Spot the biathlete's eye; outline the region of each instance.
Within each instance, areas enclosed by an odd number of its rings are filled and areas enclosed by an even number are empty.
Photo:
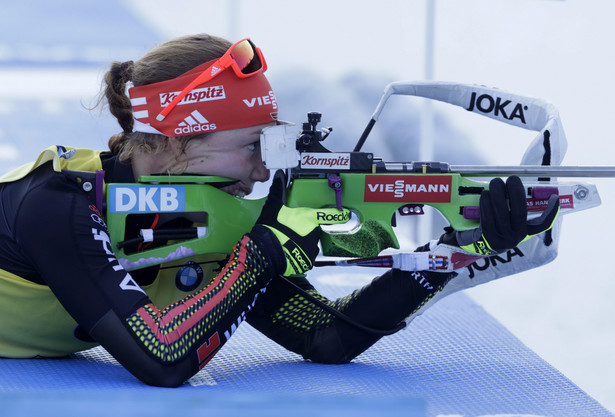
[[[253,151],[255,151],[259,143],[258,141],[247,145],[248,150]]]

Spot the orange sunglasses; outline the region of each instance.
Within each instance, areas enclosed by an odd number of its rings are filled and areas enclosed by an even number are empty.
[[[163,121],[168,115],[188,93],[198,86],[207,83],[229,67],[233,69],[238,78],[248,78],[267,69],[267,65],[261,50],[254,45],[249,38],[245,38],[232,45],[223,56],[218,59],[191,82],[156,116],[157,121]]]

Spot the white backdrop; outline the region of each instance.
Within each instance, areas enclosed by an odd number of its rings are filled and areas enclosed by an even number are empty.
[[[615,10],[615,3],[607,0],[570,0],[566,1],[524,0],[476,0],[450,1],[438,0],[435,8],[434,79],[483,84],[551,101],[559,110],[569,142],[565,165],[614,165],[611,98],[615,95],[615,50],[612,46],[615,30],[612,20]],[[422,80],[424,76],[426,1],[403,1],[377,2],[358,0],[343,2],[316,0],[295,3],[281,0],[213,2],[178,0],[169,7],[167,1],[134,0],[130,3],[170,36],[198,32],[214,33],[234,39],[249,35],[264,51],[272,74],[283,69],[306,66],[333,78],[358,69],[391,75],[400,80]],[[528,345],[610,409],[615,411],[615,303],[610,299],[615,293],[615,279],[609,265],[612,220],[610,216],[615,206],[615,180],[597,180],[603,200],[602,207],[569,216],[565,220],[559,258],[548,267],[471,290],[470,294]],[[531,135],[462,112],[451,112],[455,124],[485,151],[492,163],[518,163]]]
[[[437,0],[435,14],[433,79],[483,84],[552,102],[559,110],[569,143],[565,165],[614,165],[611,97],[615,95],[615,50],[612,45],[615,35],[615,2],[608,0],[576,0],[558,1],[536,0]],[[351,72],[382,74],[397,80],[421,80],[425,78],[426,0],[338,1],[231,0],[224,2],[209,0],[124,0],[126,4],[166,37],[201,32],[216,34],[234,40],[248,35],[261,47],[268,61],[270,77],[292,68],[315,70],[327,79],[335,79]],[[596,180],[603,199],[602,207],[569,216],[565,219],[558,260],[546,267],[470,290],[471,295],[529,346],[611,410],[615,411],[615,304],[611,299],[615,291],[615,280],[609,264],[612,221],[610,216],[615,206],[615,179]],[[516,164],[533,135],[453,108],[445,110],[459,130],[494,164]],[[38,72],[27,83],[62,91],[66,95],[92,97],[98,91],[100,72],[67,74],[60,69],[56,71]],[[24,91],[18,88],[29,75],[16,70],[3,71],[4,82],[0,87],[0,97],[23,96]],[[16,148],[0,148],[0,159],[7,162]],[[154,45],[143,45],[144,51]]]

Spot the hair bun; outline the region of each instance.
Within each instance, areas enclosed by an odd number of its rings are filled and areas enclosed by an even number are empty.
[[[134,62],[131,60],[124,62],[120,64],[119,69],[119,74],[122,80],[128,81],[132,80],[133,71],[134,67]]]

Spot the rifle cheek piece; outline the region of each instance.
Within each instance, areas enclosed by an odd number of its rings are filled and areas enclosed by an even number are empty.
[[[281,124],[264,128],[260,133],[261,154],[263,162],[268,169],[283,169],[294,168],[298,166],[300,157],[296,147],[296,143],[299,136],[299,127],[293,124]]]

